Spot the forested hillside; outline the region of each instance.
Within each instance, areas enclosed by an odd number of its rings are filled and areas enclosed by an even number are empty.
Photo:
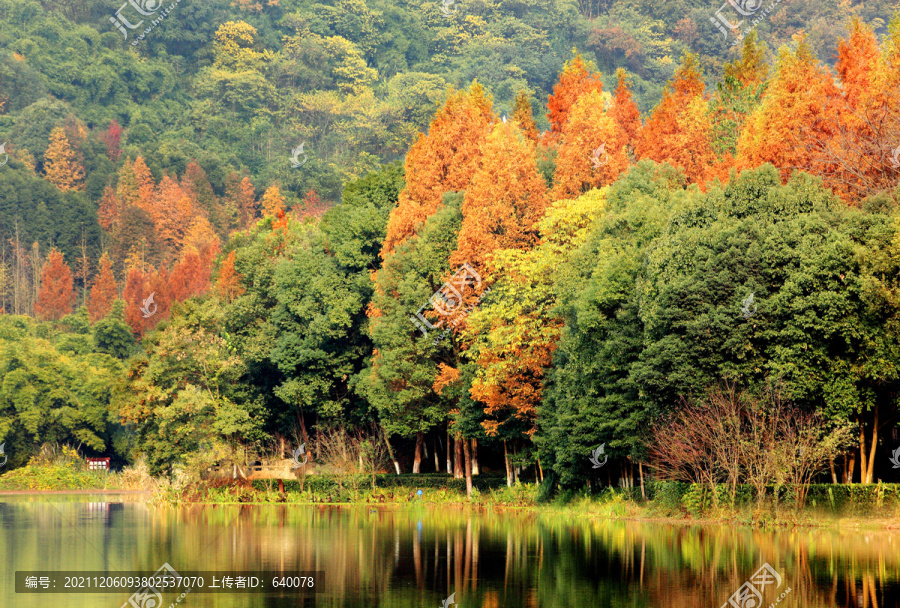
[[[697,1],[397,2],[346,0],[332,4],[283,0],[131,0],[118,7],[97,1],[0,2],[0,198],[0,438],[17,467],[45,441],[67,442],[123,462],[145,457],[156,473],[203,453],[234,458],[289,435],[311,442],[323,429],[344,428],[384,438],[397,468],[465,470],[489,454],[514,478],[523,470],[573,486],[596,478],[587,455],[603,443],[616,464],[604,470],[634,479],[673,414],[724,385],[756,395],[768,389],[820,423],[822,432],[851,431],[855,440],[828,457],[834,480],[870,482],[891,472],[881,456],[896,440],[900,378],[900,229],[896,208],[900,159],[900,3],[794,2],[713,6]]]

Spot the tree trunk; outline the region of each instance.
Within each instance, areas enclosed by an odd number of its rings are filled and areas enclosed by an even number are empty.
[[[864,484],[868,482],[866,475],[867,475],[867,454],[864,424],[861,420],[860,425],[859,445],[860,459],[860,483]]]
[[[540,459],[538,457],[537,462],[538,471],[540,475],[540,481],[543,482],[544,480],[544,475],[543,473]]]
[[[465,473],[467,497],[471,498],[473,489],[472,474],[472,457],[469,440],[465,438],[461,438],[463,443],[465,459]]]
[[[480,469],[478,461],[477,450],[477,439],[473,438],[471,439],[472,461],[472,475],[480,475]]]
[[[385,444],[387,448],[388,454],[394,466],[397,475],[401,475],[401,471],[399,463],[395,456],[393,449],[389,442],[387,431],[382,427],[382,433]]]
[[[438,446],[439,440],[437,434],[435,437],[433,446],[434,458],[435,473],[440,473],[440,464],[438,454]]]
[[[512,466],[510,462],[508,450],[507,441],[505,440],[503,441],[504,453],[504,457],[508,487],[512,487],[513,483],[513,471]]]
[[[420,430],[416,435],[416,439],[412,474],[419,474],[421,469],[422,454],[422,450],[424,442],[424,435]]]
[[[854,472],[855,470],[856,454],[852,453],[849,458],[849,462],[848,466],[849,468],[846,483],[851,484],[853,483]]]
[[[836,485],[838,482],[834,464],[834,458],[832,457],[830,458],[829,459],[829,464],[832,481],[832,483]]]
[[[451,439],[450,432],[448,424],[447,431],[447,437],[446,460],[446,466],[448,474],[453,474],[453,470],[451,452]]]
[[[454,438],[454,478],[464,478],[463,463],[463,445],[462,447],[463,440],[460,434],[457,434]]]
[[[874,410],[874,421],[873,419],[869,456],[866,477],[866,483],[873,483],[874,473],[875,451],[876,453],[878,435],[879,421],[879,409],[876,403]]]
[[[520,467],[516,465],[513,468],[515,484],[519,482],[519,475]],[[516,442],[514,442],[513,445],[513,456],[517,455],[517,449]]]
[[[643,471],[642,468],[642,461],[639,461],[639,465],[638,470],[639,470],[640,486],[641,490],[642,500],[646,500]]]

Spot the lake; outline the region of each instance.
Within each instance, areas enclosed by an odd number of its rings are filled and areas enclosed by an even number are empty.
[[[4,607],[118,607],[129,604],[130,593],[15,594],[15,571],[156,571],[166,562],[176,571],[234,572],[239,571],[318,571],[317,593],[271,589],[255,594],[189,592],[176,606],[189,608],[212,607],[348,606],[365,608],[403,606],[438,608],[453,594],[447,608],[609,607],[700,608],[779,606],[888,608],[900,606],[900,531],[813,530],[769,531],[723,526],[694,526],[618,520],[592,520],[528,511],[478,511],[444,506],[415,508],[264,505],[155,508],[144,505],[145,495],[0,495],[0,551],[6,566],[0,577],[0,595]],[[138,608],[166,608],[181,597],[176,592],[139,597]]]

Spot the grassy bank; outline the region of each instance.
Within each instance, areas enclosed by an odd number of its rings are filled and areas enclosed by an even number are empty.
[[[243,503],[338,504],[470,504],[511,508],[550,508],[587,516],[698,522],[713,522],[760,526],[831,525],[841,520],[874,521],[900,518],[900,484],[842,485],[823,484],[810,486],[805,508],[795,509],[793,491],[788,487],[768,488],[765,496],[759,501],[753,488],[740,486],[733,505],[726,487],[720,487],[714,500],[709,487],[675,482],[653,482],[646,484],[644,497],[639,488],[605,488],[594,494],[585,491],[550,491],[549,487],[536,484],[518,484],[508,488],[503,477],[477,479],[475,492],[471,498],[466,498],[464,481],[440,475],[377,476],[373,488],[370,477],[366,482],[320,476],[306,478],[304,483],[292,480],[284,481],[284,494],[279,491],[277,480],[226,480],[200,485],[175,497],[175,501],[211,504]]]
[[[86,462],[73,449],[66,447],[48,447],[38,455],[32,458],[26,466],[11,470],[0,475],[0,491],[45,491],[88,490],[153,490],[153,480],[149,475],[145,465],[141,463],[118,472],[110,472],[99,470],[90,470]]]
[[[648,482],[643,495],[640,488],[603,488],[597,492],[552,489],[547,484],[520,483],[508,488],[504,476],[479,476],[474,479],[474,494],[467,498],[464,481],[444,474],[327,476],[317,475],[283,481],[284,492],[280,491],[278,479],[189,481],[187,477],[153,479],[140,465],[115,473],[88,470],[76,460],[57,457],[50,463],[35,462],[0,476],[0,491],[121,490],[150,490],[153,504],[242,504],[469,505],[542,510],[577,516],[716,523],[759,526],[827,526],[845,523],[884,526],[900,526],[900,484],[841,485],[821,484],[809,486],[804,508],[796,509],[794,490],[788,486],[768,487],[761,499],[751,486],[738,486],[733,498],[729,488],[719,485],[714,492],[707,486],[674,482]]]

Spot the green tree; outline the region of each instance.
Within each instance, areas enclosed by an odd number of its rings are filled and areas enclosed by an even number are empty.
[[[115,405],[124,423],[132,425],[138,433],[137,450],[146,456],[152,471],[158,473],[201,452],[206,444],[252,444],[264,439],[261,430],[265,422],[263,398],[246,381],[247,365],[221,335],[222,313],[216,302],[209,300],[203,303],[191,301],[182,305],[182,314],[174,316],[165,328],[146,337],[147,355],[133,361],[128,372],[131,381],[116,394]]]

